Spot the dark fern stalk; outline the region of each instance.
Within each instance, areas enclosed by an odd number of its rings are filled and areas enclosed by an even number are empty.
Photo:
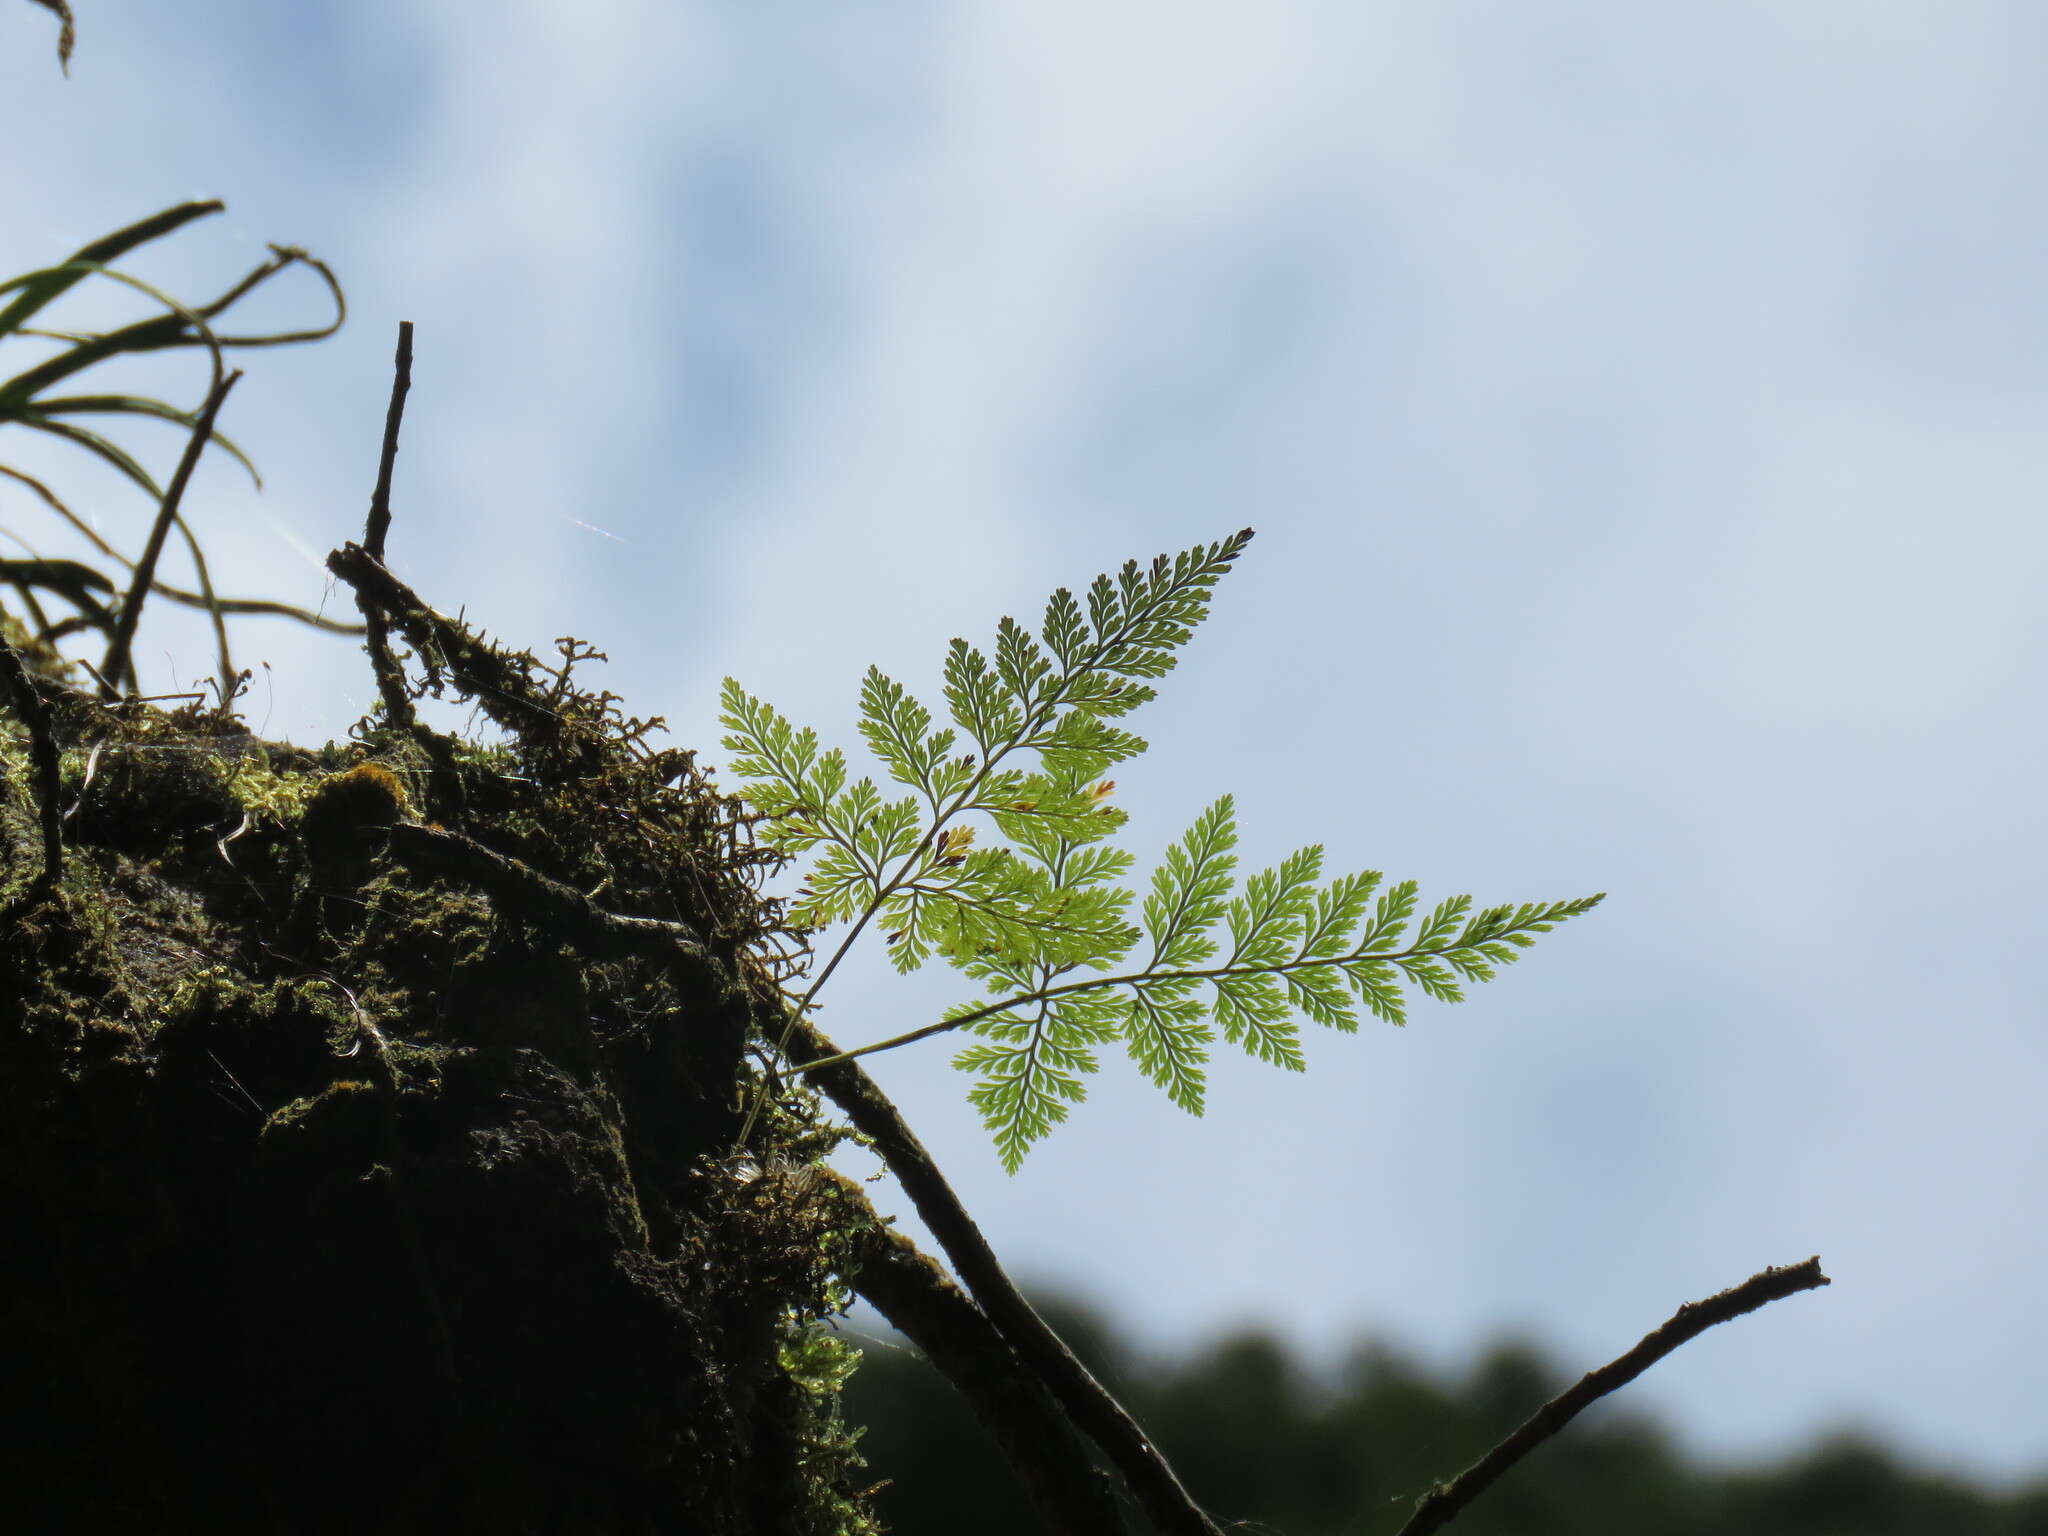
[[[1113,722],[1144,704],[1205,615],[1214,588],[1252,536],[1250,531],[1094,580],[1083,605],[1064,587],[1050,598],[1038,636],[1003,618],[990,656],[955,639],[943,671],[951,728],[874,667],[863,680],[860,732],[893,781],[912,792],[891,799],[869,776],[850,782],[846,756],[726,680],[720,713],[742,797],[760,814],[763,844],[813,861],[787,915],[798,930],[849,926],[807,989],[792,1000],[792,1019],[802,1018],[861,932],[879,922],[897,969],[910,972],[937,954],[980,985],[981,994],[920,1029],[792,1067],[801,1073],[964,1027],[983,1038],[956,1054],[955,1065],[978,1076],[971,1094],[1009,1170],[1082,1099],[1100,1047],[1121,1043],[1142,1072],[1193,1114],[1203,1111],[1207,1058],[1216,1036],[1289,1071],[1306,1068],[1295,1015],[1350,1033],[1359,1026],[1358,1004],[1386,1022],[1405,1023],[1404,982],[1441,1001],[1460,1001],[1463,983],[1487,981],[1543,933],[1596,905],[1600,897],[1474,910],[1466,895],[1440,902],[1414,929],[1418,886],[1370,871],[1322,882],[1322,848],[1308,846],[1234,890],[1236,829],[1231,798],[1219,799],[1166,854],[1133,923],[1137,894],[1119,883],[1135,860],[1109,841],[1126,823],[1103,773],[1147,747]]]

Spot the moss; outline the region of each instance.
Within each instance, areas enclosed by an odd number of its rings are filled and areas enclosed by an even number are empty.
[[[411,800],[399,775],[383,763],[366,760],[343,772],[320,780],[300,798],[300,819],[302,834],[311,844],[368,830],[387,828],[411,815]]]
[[[257,751],[224,762],[227,791],[250,817],[277,829],[296,823],[319,781],[306,773],[281,773],[271,765],[267,753]]]
[[[0,1445],[0,1476],[22,1529],[587,1532],[865,1534],[857,1458],[834,1404],[849,1358],[823,1325],[846,1301],[832,1267],[856,1219],[805,1176],[844,1136],[800,1093],[768,1117],[767,1172],[736,1179],[725,1167],[746,1079],[746,999],[736,988],[686,985],[657,964],[584,954],[580,936],[391,856],[393,828],[413,820],[449,827],[623,912],[684,924],[735,969],[771,922],[741,831],[683,754],[650,752],[641,723],[529,658],[500,658],[544,697],[559,726],[488,748],[365,720],[348,743],[312,750],[256,740],[227,715],[66,702],[60,712],[67,842],[64,882],[55,897],[29,905],[37,818],[18,731],[0,734],[0,1222],[15,1256],[0,1294],[0,1349],[10,1401],[34,1405],[34,1429]],[[105,1473],[110,1442],[125,1446],[117,1477]]]

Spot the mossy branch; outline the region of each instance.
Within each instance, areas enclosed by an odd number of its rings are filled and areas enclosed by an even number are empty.
[[[1111,1482],[1094,1465],[1068,1419],[984,1313],[957,1288],[936,1262],[874,1213],[859,1185],[826,1169],[821,1176],[835,1181],[846,1201],[867,1212],[871,1223],[856,1249],[852,1286],[900,1333],[914,1343],[961,1394],[1019,1478],[1048,1529],[1080,1536],[1122,1536],[1125,1530]]]
[[[885,1161],[979,1307],[1057,1401],[1072,1423],[1094,1441],[1131,1490],[1156,1530],[1168,1536],[1220,1536],[1215,1525],[1193,1500],[1147,1435],[1111,1393],[1100,1384],[1023,1296],[938,1166],[895,1105],[857,1063],[844,1061],[820,1070],[816,1080]],[[815,1056],[837,1055],[832,1043],[803,1018],[791,1016],[787,1036],[797,1050]],[[777,1004],[763,998],[763,1031],[771,1032]]]

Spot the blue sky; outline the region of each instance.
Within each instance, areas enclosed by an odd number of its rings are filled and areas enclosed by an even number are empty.
[[[2039,890],[2048,238],[2048,13],[2025,3],[1391,3],[687,4],[440,3],[83,5],[72,79],[58,77],[46,12],[0,7],[0,111],[20,152],[0,162],[0,269],[12,274],[183,197],[220,195],[231,209],[137,264],[184,294],[211,290],[278,241],[307,245],[342,274],[353,318],[335,341],[252,358],[227,423],[267,471],[262,498],[209,470],[193,510],[223,586],[333,605],[317,557],[362,525],[398,318],[420,328],[391,557],[429,599],[528,646],[573,632],[612,653],[608,684],[715,759],[715,688],[725,673],[841,740],[868,660],[929,694],[944,647],[1124,559],[1260,530],[1142,730],[1154,748],[1118,777],[1142,858],[1235,790],[1250,864],[1320,840],[1331,858],[1490,901],[1612,892],[1471,1002],[1312,1044],[1306,1076],[1225,1060],[1199,1123],[1117,1067],[1014,1180],[993,1159],[939,1047],[874,1063],[1021,1274],[1075,1286],[1161,1349],[1254,1319],[1321,1349],[1365,1328],[1448,1362],[1504,1329],[1533,1329],[1573,1364],[1604,1361],[1683,1300],[1818,1251],[1837,1283],[1701,1340],[1633,1390],[1715,1454],[1752,1455],[1848,1422],[1897,1436],[1927,1463],[2008,1475],[2048,1463]],[[243,630],[255,725],[304,740],[339,735],[373,692],[346,645],[277,626]],[[848,1044],[925,1021],[954,989],[856,972],[827,992],[826,1028]],[[116,538],[143,509],[81,468],[0,445],[85,493]],[[138,659],[163,682],[207,671],[204,635],[167,623]],[[33,506],[0,485],[0,524],[61,549]]]

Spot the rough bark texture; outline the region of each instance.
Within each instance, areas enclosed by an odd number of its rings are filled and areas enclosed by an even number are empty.
[[[477,645],[498,690],[521,704],[499,749],[386,725],[318,753],[258,742],[221,715],[105,709],[48,684],[63,754],[65,877],[54,896],[36,890],[43,846],[24,730],[11,718],[0,732],[0,1373],[13,1430],[0,1440],[8,1528],[34,1532],[851,1533],[869,1530],[835,1393],[844,1362],[820,1320],[844,1297],[832,1275],[864,1221],[829,1180],[801,1176],[836,1139],[797,1102],[778,1103],[748,1162],[731,1160],[762,907],[748,882],[744,829],[682,754],[646,750],[648,728],[570,684],[571,651],[553,668]],[[394,824],[434,824],[623,916],[657,919],[695,937],[695,970],[614,953],[455,874],[391,857]],[[459,658],[440,657],[460,691],[475,692]]]

